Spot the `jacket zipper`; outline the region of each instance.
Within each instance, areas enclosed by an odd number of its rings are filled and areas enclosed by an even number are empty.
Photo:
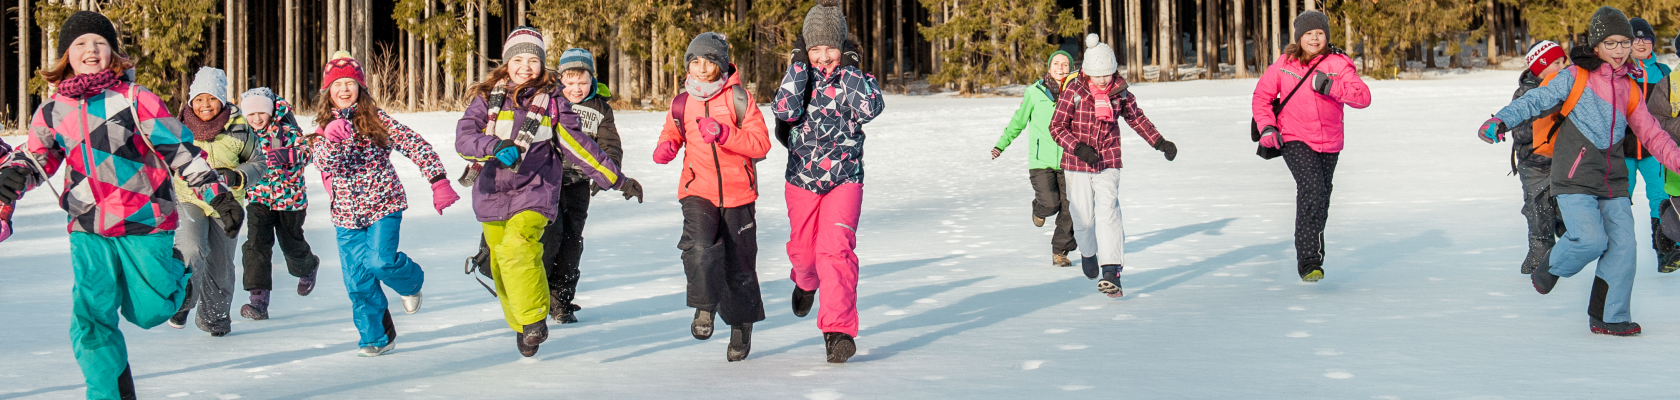
[[[1568,174],[1568,178],[1572,179],[1581,161],[1584,156],[1585,149],[1586,148],[1582,147],[1579,152],[1577,158],[1572,165]]]
[[[718,196],[717,206],[723,208],[725,203],[724,200],[724,181],[722,177],[721,163],[718,156],[719,146],[715,143],[711,143],[712,152],[712,156],[714,163],[714,172],[717,178]],[[710,116],[709,104],[703,101],[702,105],[705,111],[706,117]]]

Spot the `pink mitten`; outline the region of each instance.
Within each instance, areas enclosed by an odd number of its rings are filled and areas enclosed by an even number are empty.
[[[678,143],[670,141],[662,141],[657,147],[653,155],[654,161],[658,164],[666,164],[674,160],[677,155],[678,149]]]
[[[353,126],[348,120],[338,119],[329,123],[324,129],[323,135],[330,141],[339,142],[346,140],[354,136],[354,131]]]
[[[699,120],[698,123],[702,139],[708,144],[725,142],[731,130],[730,126],[720,123],[714,118],[708,117]]]
[[[432,183],[431,186],[434,194],[433,198],[434,206],[439,214],[441,215],[444,209],[459,201],[460,197],[450,185],[450,183],[446,178]]]
[[[1280,148],[1279,144],[1277,142],[1277,135],[1272,134],[1262,136],[1260,142],[1259,142],[1262,146],[1275,149]]]
[[[4,241],[12,234],[11,217],[13,213],[15,205],[10,204],[6,205],[0,205],[0,241]]]

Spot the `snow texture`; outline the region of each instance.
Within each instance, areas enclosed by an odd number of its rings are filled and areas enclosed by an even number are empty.
[[[520,358],[495,300],[459,268],[475,248],[480,230],[464,200],[440,216],[429,209],[430,194],[412,163],[395,159],[412,199],[401,248],[427,269],[425,308],[405,315],[391,293],[398,338],[396,351],[378,358],[359,358],[322,188],[312,178],[308,237],[323,260],[319,286],[310,297],[295,296],[292,279],[278,266],[270,321],[235,320],[231,336],[217,339],[196,330],[123,326],[141,398],[506,398],[524,395],[578,398],[1028,398],[1524,398],[1661,397],[1675,392],[1669,372],[1680,348],[1680,275],[1657,275],[1644,218],[1637,222],[1640,253],[1633,314],[1647,332],[1636,339],[1591,335],[1584,312],[1591,273],[1564,280],[1550,296],[1537,295],[1518,270],[1526,249],[1518,183],[1509,173],[1509,144],[1486,145],[1472,137],[1475,126],[1510,99],[1517,72],[1491,70],[1431,80],[1373,82],[1373,107],[1348,111],[1348,146],[1340,161],[1328,230],[1327,279],[1314,285],[1298,282],[1292,253],[1293,183],[1283,163],[1256,158],[1247,131],[1253,79],[1133,85],[1143,108],[1182,152],[1170,163],[1128,131],[1122,200],[1128,236],[1124,299],[1108,299],[1075,269],[1050,266],[1049,229],[1031,226],[1025,139],[994,160],[987,153],[1020,100],[888,96],[886,113],[868,127],[868,177],[858,250],[861,261],[859,353],[846,365],[826,364],[814,317],[793,318],[784,243],[789,232],[782,195],[785,152],[778,146],[760,166],[760,269],[769,319],[758,324],[750,360],[726,363],[727,328],[708,342],[691,338],[679,255],[680,211],[675,195],[680,166],[649,163],[662,114],[620,113],[629,173],[647,186],[647,204],[635,204],[606,191],[593,199],[576,325],[555,325],[537,358]],[[72,283],[64,216],[43,190],[20,203],[17,235],[0,245],[0,399],[81,398],[84,385],[67,337]],[[397,115],[447,152],[457,113]],[[465,162],[445,153],[453,177]]]

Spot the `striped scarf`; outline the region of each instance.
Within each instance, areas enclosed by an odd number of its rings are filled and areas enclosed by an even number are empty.
[[[505,140],[513,140],[516,145],[523,149],[528,149],[533,142],[551,140],[555,133],[551,130],[538,131],[543,117],[547,112],[550,97],[548,91],[541,91],[531,100],[530,105],[526,108],[527,116],[515,134],[513,124],[507,124],[499,123],[499,116],[507,99],[507,80],[497,83],[493,90],[486,98],[486,103],[489,108],[484,132]]]

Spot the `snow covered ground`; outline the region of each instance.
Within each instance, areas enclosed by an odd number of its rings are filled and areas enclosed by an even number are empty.
[[[323,259],[320,287],[308,298],[289,293],[295,279],[278,272],[271,320],[254,322],[237,318],[231,336],[216,339],[193,328],[141,330],[124,323],[138,390],[143,398],[505,398],[521,395],[615,398],[1099,398],[1633,398],[1672,395],[1677,387],[1670,373],[1680,349],[1680,276],[1657,274],[1642,217],[1634,316],[1648,332],[1634,339],[1591,335],[1584,315],[1591,274],[1565,280],[1551,296],[1536,295],[1517,267],[1526,252],[1518,183],[1509,173],[1509,146],[1482,144],[1471,131],[1510,97],[1517,72],[1497,70],[1430,80],[1373,82],[1373,107],[1348,112],[1349,142],[1340,162],[1328,232],[1327,280],[1313,285],[1297,281],[1292,250],[1293,184],[1282,161],[1260,161],[1247,138],[1250,80],[1135,85],[1145,111],[1182,150],[1170,164],[1133,135],[1127,139],[1124,196],[1128,259],[1123,300],[1104,297],[1075,269],[1049,266],[1049,229],[1030,225],[1025,139],[994,161],[986,154],[1020,100],[889,96],[886,114],[869,126],[867,191],[858,251],[862,261],[860,354],[844,365],[826,364],[814,319],[791,316],[784,245],[788,231],[781,189],[784,154],[778,146],[761,167],[760,270],[770,319],[758,324],[750,360],[726,363],[727,330],[704,342],[690,338],[677,240],[681,221],[674,190],[680,167],[648,162],[662,114],[621,113],[630,173],[648,188],[647,204],[622,201],[608,192],[594,198],[580,288],[581,323],[556,327],[536,358],[520,358],[495,300],[459,268],[475,248],[479,229],[465,201],[439,216],[428,209],[410,209],[402,249],[428,269],[425,307],[415,316],[395,312],[399,347],[384,358],[358,358],[330,225],[317,186],[307,235]],[[18,212],[19,233],[0,248],[0,399],[80,397],[84,386],[67,339],[71,278],[63,215],[44,192],[30,194]],[[447,152],[457,114],[398,115]],[[399,160],[414,204],[430,204],[413,165]],[[445,162],[457,174],[464,162],[446,153]]]

